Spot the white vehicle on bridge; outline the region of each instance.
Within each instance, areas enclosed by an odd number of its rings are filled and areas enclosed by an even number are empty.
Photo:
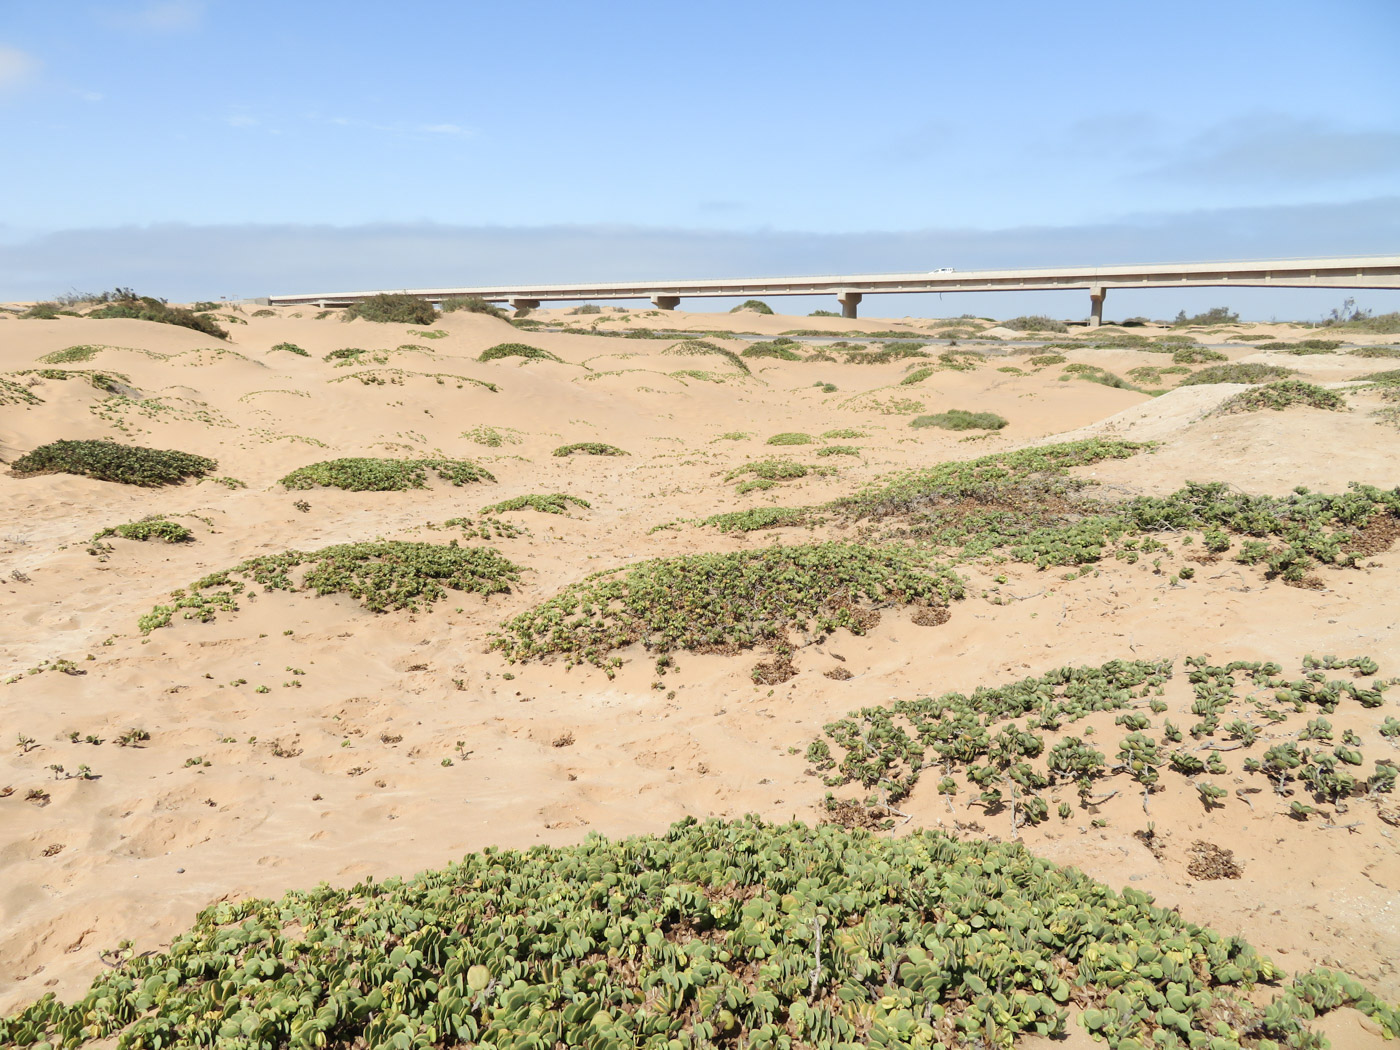
[[[944,267],[929,271],[929,275],[948,274],[955,272],[954,268],[950,267]]]

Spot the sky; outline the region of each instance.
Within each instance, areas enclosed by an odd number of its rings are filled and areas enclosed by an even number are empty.
[[[567,280],[592,281],[1177,261],[1400,252],[1400,3],[1395,0],[1186,0],[1169,4],[1016,2],[740,3],[413,2],[218,0],[67,0],[0,0],[0,110],[10,154],[0,173],[0,300],[125,285],[178,300],[337,290]],[[993,294],[887,298],[878,313],[1088,312],[1086,296]],[[1230,304],[1259,317],[1314,317],[1341,303],[1338,293],[1229,290]],[[1107,313],[1167,315],[1221,302],[1222,290],[1109,293]],[[1355,292],[1361,305],[1400,309],[1400,292]]]

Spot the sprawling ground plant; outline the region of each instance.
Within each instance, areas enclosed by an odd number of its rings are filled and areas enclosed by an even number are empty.
[[[228,331],[204,314],[182,308],[169,306],[164,300],[145,296],[138,296],[124,289],[125,293],[120,299],[115,297],[87,315],[91,318],[127,318],[175,325],[188,328],[219,339],[228,339]]]
[[[441,459],[418,459],[404,460],[351,457],[313,463],[293,471],[279,481],[289,490],[302,490],[318,487],[331,487],[351,491],[397,491],[426,488],[429,470],[455,486],[496,479],[491,473],[469,461]]]
[[[1268,409],[1280,411],[1295,406],[1303,406],[1336,411],[1347,411],[1345,396],[1337,392],[1298,379],[1286,379],[1258,385],[1227,398],[1216,409],[1216,413],[1227,414],[1258,411]]]
[[[75,1046],[119,1037],[121,1046],[480,1046],[665,1047],[730,1044],[774,1050],[792,1046],[1010,1046],[1018,1034],[1060,1035],[1068,1029],[1070,1000],[1086,1005],[1079,1022],[1112,1047],[1321,1046],[1306,1027],[1317,1013],[1352,1004],[1393,1032],[1397,1013],[1358,982],[1329,970],[1313,970],[1265,996],[1254,985],[1278,981],[1285,973],[1241,939],[1189,923],[1136,888],[1116,892],[1073,868],[1056,867],[1013,844],[960,841],[935,831],[890,840],[831,826],[771,825],[749,818],[736,822],[686,820],[662,835],[471,855],[451,867],[418,876],[213,905],[164,952],[145,953],[100,976],[83,998],[68,1006],[49,995],[0,1022],[0,1040],[8,1046]]]
[[[267,591],[311,591],[318,595],[348,594],[374,613],[417,608],[445,598],[448,589],[489,595],[510,592],[510,584],[519,579],[519,569],[493,549],[403,541],[378,541],[335,545],[311,552],[294,550],[252,558],[232,568],[211,574],[173,593],[171,604],[159,605],[138,621],[142,632],[169,625],[177,611],[185,618],[208,622],[221,613],[238,610],[238,598],[254,586]]]
[[[646,561],[589,577],[551,599],[503,623],[491,643],[512,661],[561,655],[571,664],[590,663],[610,671],[622,661],[610,654],[637,641],[657,653],[686,650],[735,652],[755,646],[784,644],[790,630],[823,634],[841,627],[862,633],[874,610],[888,604],[938,606],[962,595],[961,579],[904,548],[827,543],[720,554],[700,554]]]
[[[773,528],[810,524],[818,520],[810,508],[760,507],[742,511],[715,514],[705,519],[698,524],[715,528],[722,532],[747,532]]]
[[[577,454],[582,454],[598,456],[627,456],[629,453],[613,445],[599,442],[578,442],[558,447],[551,454],[556,457],[565,457]]]
[[[693,339],[677,343],[663,351],[666,355],[699,356],[707,355],[720,357],[727,361],[745,374],[750,374],[750,368],[747,362],[738,354],[705,340]]]
[[[783,336],[769,341],[761,341],[752,343],[741,351],[741,358],[770,358],[789,361],[800,361],[804,359],[797,351],[803,345],[797,341]]]
[[[1008,425],[1008,420],[994,413],[986,412],[974,412],[962,409],[953,409],[942,413],[918,416],[910,421],[911,427],[918,428],[932,427],[957,431],[976,429],[985,430],[999,430]]]
[[[138,521],[104,528],[93,536],[94,543],[111,536],[140,541],[159,540],[166,543],[180,543],[193,541],[194,533],[188,528],[161,515],[154,515]]]
[[[176,450],[161,450],[100,440],[60,440],[39,447],[12,463],[12,471],[16,476],[25,477],[51,473],[64,473],[85,476],[100,480],[147,487],[178,484],[191,477],[203,477],[217,468],[214,460]]]
[[[528,508],[542,513],[559,514],[568,514],[571,507],[590,508],[591,504],[587,500],[564,493],[550,493],[548,494],[528,494],[515,497],[482,508],[481,514],[496,514]]]
[[[1212,365],[1201,370],[1182,380],[1181,386],[1227,383],[1237,383],[1258,384],[1284,378],[1296,374],[1296,370],[1282,366],[1243,362],[1228,364]]]
[[[497,344],[485,350],[479,355],[478,360],[483,362],[513,357],[528,360],[541,360],[557,362],[562,361],[558,356],[548,351],[522,343],[511,342]]]

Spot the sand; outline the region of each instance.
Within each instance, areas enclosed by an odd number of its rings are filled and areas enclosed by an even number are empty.
[[[0,677],[19,679],[0,688],[0,785],[16,789],[0,801],[0,1011],[45,994],[78,995],[121,942],[157,951],[211,901],[438,867],[472,850],[656,831],[689,814],[819,820],[824,792],[800,754],[825,723],[868,704],[1019,679],[1060,665],[1128,658],[1279,659],[1293,673],[1304,653],[1371,654],[1387,676],[1400,673],[1400,551],[1379,555],[1364,569],[1323,571],[1321,590],[1292,588],[1230,561],[1204,567],[1190,586],[1175,586],[1149,562],[1106,561],[1096,575],[1072,581],[1022,565],[968,568],[969,597],[936,629],[891,610],[866,637],[842,634],[800,653],[798,677],[774,688],[752,684],[753,655],[682,655],[664,680],[638,648],[615,677],[554,662],[511,666],[485,644],[498,623],[587,574],[646,557],[806,541],[807,528],[730,535],[675,522],[751,506],[819,503],[894,470],[1074,437],[1109,435],[1161,442],[1155,453],[1083,469],[1111,495],[1170,492],[1186,481],[1226,481],[1250,493],[1400,482],[1395,428],[1377,424],[1375,394],[1354,397],[1352,410],[1209,414],[1235,387],[1186,387],[1159,397],[1070,379],[988,340],[989,363],[902,386],[907,362],[873,365],[754,360],[748,377],[718,357],[666,355],[670,342],[517,330],[501,319],[459,313],[441,317],[436,340],[409,326],[317,320],[313,310],[241,308],[227,344],[185,329],[131,320],[0,320],[0,373],[35,367],[41,355],[82,343],[114,347],[69,368],[119,371],[141,397],[112,401],[85,383],[28,377],[42,405],[0,405],[0,460],[58,438],[108,438],[208,455],[246,488],[206,482],[146,490],[64,475],[0,479]],[[1030,849],[1117,886],[1133,884],[1194,921],[1240,934],[1287,966],[1333,965],[1400,999],[1400,835],[1373,802],[1353,801],[1350,831],[1290,820],[1282,803],[1259,794],[1206,814],[1185,780],[1167,777],[1148,814],[1131,791],[1100,806],[1101,829],[1080,816],[1019,830]],[[269,593],[208,624],[183,621],[142,636],[136,620],[181,585],[257,554],[379,537],[447,542],[454,532],[426,528],[518,494],[559,491],[591,501],[570,515],[507,514],[529,534],[489,542],[527,570],[511,595],[450,597],[427,612],[372,615],[348,599]],[[351,455],[468,457],[495,473],[497,482],[399,493],[286,492],[276,480],[306,462]],[[544,310],[538,320],[780,334],[793,328],[930,333],[948,322],[640,312],[583,316]],[[974,836],[1010,837],[1010,823],[961,805],[951,813],[927,777],[903,805],[909,824]],[[723,475],[748,460],[778,453],[839,468],[836,474],[737,497]],[[112,539],[110,553],[88,553],[95,531],[155,512],[180,517],[197,542],[177,546]],[[1227,350],[1233,360],[1277,360],[1331,385],[1389,366],[1357,357],[1261,355],[1246,343]],[[908,425],[912,414],[952,408],[999,412],[1010,425],[986,439]],[[861,457],[813,458],[815,447],[771,448],[767,435],[859,428]],[[1198,838],[1233,848],[1243,877],[1203,882],[1186,873],[1187,847]],[[1115,371],[1168,363],[1160,353],[1072,350],[1069,357]],[[555,353],[563,362],[476,361],[486,346],[521,341]],[[611,442],[631,456],[554,458],[550,450],[571,441]],[[389,351],[385,363],[336,368],[321,356],[346,346]],[[1375,711],[1339,711],[1333,722],[1368,733],[1395,704]],[[1368,1045],[1375,1035],[1344,1015],[1336,1023],[1343,1045]],[[464,433],[494,426],[506,443],[483,447]],[[135,726],[151,734],[142,746],[118,747],[116,737]],[[1131,834],[1152,820],[1161,846],[1155,853]],[[1167,700],[1190,707],[1181,664]],[[61,657],[82,674],[27,670]],[[821,673],[840,665],[854,676],[838,682]],[[289,341],[311,357],[270,349]],[[352,377],[376,369],[383,385]]]

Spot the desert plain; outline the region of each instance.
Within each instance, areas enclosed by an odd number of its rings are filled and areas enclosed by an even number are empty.
[[[1366,378],[1395,367],[1387,334],[1254,324],[1014,331],[986,319],[855,319],[637,310],[537,310],[526,323],[463,310],[417,325],[342,320],[339,311],[223,303],[211,312],[230,338],[142,320],[0,317],[0,462],[58,440],[100,439],[208,456],[218,469],[177,486],[137,487],[63,473],[0,474],[0,1006],[3,1016],[47,993],[71,1000],[125,954],[160,951],[210,903],[438,868],[470,852],[660,832],[683,817],[855,822],[888,837],[934,828],[961,838],[1009,841],[1249,943],[1290,972],[1323,965],[1355,977],[1391,1003],[1400,998],[1400,816],[1396,792],[1364,784],[1400,757],[1400,736],[1382,731],[1400,696],[1337,705],[1326,746],[1360,750],[1356,789],[1322,800],[1301,780],[1243,766],[1300,734],[1318,710],[1264,718],[1266,689],[1241,672],[1229,712],[1250,728],[1162,739],[1165,721],[1186,730],[1197,718],[1188,662],[1276,662],[1291,681],[1331,655],[1325,677],[1371,686],[1400,676],[1400,531],[1377,520],[1344,564],[1311,564],[1291,575],[1241,557],[1248,535],[1210,552],[1200,531],[1172,529],[1110,539],[1093,559],[1044,566],[1000,546],[959,556],[936,544],[907,508],[863,515],[840,501],[916,470],[1093,438],[1145,447],[1065,469],[1074,497],[1116,503],[1213,482],[1258,497],[1400,485],[1394,389]],[[851,629],[792,631],[781,654],[764,644],[659,654],[633,641],[606,667],[491,648],[503,625],[592,574],[655,559],[828,543],[901,543],[937,553],[963,583],[938,609],[879,602]],[[1083,800],[1065,779],[1034,790],[1049,811],[1035,820],[934,759],[906,792],[820,769],[824,727],[864,710],[1116,660],[1171,661],[1160,700],[1133,704],[1148,737],[1224,769],[1210,774],[1169,768],[1145,786],[1117,756],[1127,709],[1102,710],[1046,733],[1049,744],[1075,732],[1107,754],[1107,770]],[[380,540],[491,547],[520,570],[504,594],[448,593],[415,608],[373,612],[351,595],[250,587],[230,610],[143,629],[142,619],[191,582],[266,554]],[[428,470],[424,488],[361,492],[280,483],[299,467],[344,457],[470,461],[492,477],[455,485]],[[1218,360],[1279,366],[1340,398],[1340,406],[1220,410],[1250,385],[1188,381]],[[1341,1009],[1317,1022],[1339,1047],[1380,1045],[1374,1021]],[[189,542],[134,541],[102,530],[157,515],[187,527]],[[911,422],[957,409],[1001,417],[1000,429],[953,430]],[[529,494],[574,496],[560,511],[482,509]],[[545,353],[480,360],[487,348],[513,342]],[[553,454],[573,443],[609,444],[626,455]],[[718,516],[776,507],[809,509],[790,518]],[[1072,522],[1083,507],[1054,503],[1046,520]],[[1309,354],[1290,351],[1319,336],[1341,344]],[[1185,365],[1173,360],[1187,346],[1212,351]],[[753,469],[776,458],[802,470]]]

